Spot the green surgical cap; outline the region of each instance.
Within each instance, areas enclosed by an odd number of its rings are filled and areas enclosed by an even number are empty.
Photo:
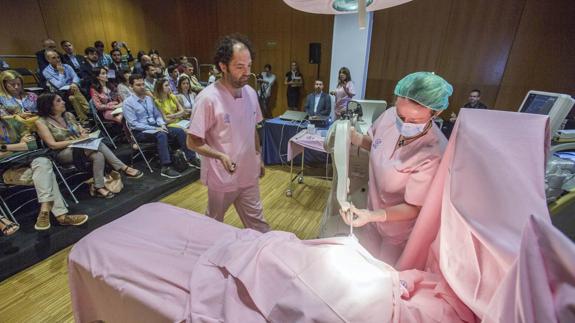
[[[420,104],[433,110],[439,111],[444,110],[448,107],[449,102],[448,99],[453,93],[453,87],[443,78],[431,72],[415,72],[404,77],[395,87],[394,94],[400,97],[408,98],[415,101]]]

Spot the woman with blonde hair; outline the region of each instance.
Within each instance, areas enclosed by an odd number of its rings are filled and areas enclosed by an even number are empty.
[[[37,95],[33,93],[25,92],[23,86],[24,82],[22,76],[17,72],[13,70],[7,70],[0,73],[0,116],[13,115],[18,120],[29,127],[33,127],[34,123],[38,118],[36,114],[37,110],[36,105]]]

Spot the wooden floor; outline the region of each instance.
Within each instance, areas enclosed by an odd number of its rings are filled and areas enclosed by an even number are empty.
[[[17,322],[73,322],[67,276],[66,260],[71,247],[63,250],[44,261],[13,276],[0,284],[0,323]],[[260,182],[261,195],[264,208],[265,217],[274,230],[280,230],[293,232],[302,239],[315,238],[318,234],[320,218],[324,208],[331,184],[327,181],[310,177],[305,178],[304,184],[294,184],[295,191],[292,198],[286,198],[285,193],[289,179],[289,168],[281,167],[269,167],[265,176]],[[198,180],[162,200],[163,202],[202,213],[206,210],[207,203],[207,191]],[[225,222],[235,226],[242,227],[234,209],[230,208],[225,217]]]

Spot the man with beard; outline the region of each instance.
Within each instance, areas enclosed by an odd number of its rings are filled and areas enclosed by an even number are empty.
[[[188,131],[188,147],[202,155],[201,172],[202,181],[208,188],[208,208],[207,215],[223,223],[225,211],[233,204],[245,227],[265,232],[271,229],[264,219],[260,197],[258,178],[264,175],[264,168],[261,159],[261,149],[255,125],[262,121],[257,94],[253,88],[246,86],[251,72],[252,60],[251,44],[244,36],[238,35],[225,36],[220,42],[214,60],[217,67],[224,75],[220,80],[206,87],[196,98],[196,106]]]

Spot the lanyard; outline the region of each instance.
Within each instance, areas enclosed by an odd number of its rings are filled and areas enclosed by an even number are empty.
[[[157,126],[157,122],[152,113],[152,115],[151,117],[148,110],[147,101],[145,97],[144,99],[138,100],[138,101],[143,108],[146,113],[148,123],[153,124],[151,125]]]
[[[191,107],[192,106],[193,106],[190,96],[190,94],[188,93],[183,93],[184,98],[187,100]]]

